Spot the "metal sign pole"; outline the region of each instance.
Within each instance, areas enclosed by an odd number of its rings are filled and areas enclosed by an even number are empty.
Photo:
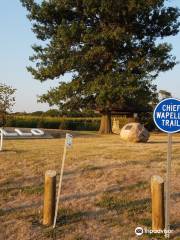
[[[166,230],[170,230],[170,222],[169,218],[170,212],[170,186],[171,170],[171,166],[172,150],[172,134],[168,133],[168,145],[167,158],[166,175],[166,194],[165,211],[165,228]],[[168,239],[169,238],[169,234],[167,234]]]
[[[169,239],[170,231],[170,198],[171,178],[171,170],[172,150],[172,134],[175,133],[180,132],[180,100],[175,98],[167,98],[165,99],[164,99],[156,105],[156,106],[153,113],[153,118],[156,125],[161,131],[168,133],[167,159],[166,172],[166,176],[165,195],[165,237]]]
[[[64,169],[64,165],[66,157],[67,145],[67,139],[65,139],[64,151],[63,156],[61,170],[59,184],[57,197],[56,204],[55,213],[53,227],[54,228],[56,227],[56,223],[58,211],[58,207],[60,198],[62,183],[63,173]]]
[[[53,227],[54,229],[56,226],[57,217],[58,213],[58,209],[60,197],[62,185],[63,174],[64,170],[64,166],[66,158],[67,146],[68,148],[72,147],[72,135],[68,134],[66,134],[65,142],[64,147],[64,149],[62,163],[60,175],[60,179],[59,182],[58,191],[56,203],[55,212]]]

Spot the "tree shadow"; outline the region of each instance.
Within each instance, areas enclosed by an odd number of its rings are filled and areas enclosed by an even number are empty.
[[[168,143],[168,139],[167,141],[162,140],[164,141],[148,141],[147,143],[148,145],[153,144],[167,144]],[[176,144],[175,145],[180,143],[180,141],[172,141],[172,144]]]
[[[86,166],[83,168],[75,168],[77,169],[67,171],[67,169],[64,173],[64,175],[73,175],[80,174],[84,173],[89,172],[100,170],[111,170],[116,168],[125,167],[131,165],[143,164],[142,163],[142,161],[137,161],[129,160],[129,161],[117,164],[116,163],[104,165],[98,166],[100,165],[95,166],[97,165],[90,165]]]
[[[1,152],[0,150],[0,155],[4,153],[17,154],[26,153],[30,151],[28,150],[22,149],[20,150],[19,148],[19,150],[14,147],[12,148],[14,149],[7,149],[7,148],[2,150]]]
[[[176,199],[180,198],[180,192],[175,192],[171,194],[171,196],[173,200],[178,200]]]
[[[180,237],[180,222],[175,222],[177,223],[172,223],[170,229],[172,229],[174,231],[171,235],[172,239],[177,239],[178,236],[179,237]],[[180,238],[179,238],[178,239],[180,239]]]
[[[12,190],[19,189],[24,188],[22,187],[30,186],[30,184],[26,185],[25,184],[26,182],[31,183],[38,182],[40,186],[43,183],[42,176],[32,176],[34,177],[28,176],[24,177],[24,176],[22,177],[17,179],[11,178],[6,179],[5,181],[1,181],[0,184],[0,191],[7,190],[12,188]]]
[[[113,211],[114,213],[114,210],[117,215],[124,213],[123,212],[130,210],[131,211],[139,211],[141,208],[143,212],[148,204],[149,207],[150,199],[148,198],[144,199],[137,200],[131,201],[129,201],[125,203],[120,201],[115,202],[113,201],[111,206],[109,205],[105,205],[102,207],[100,207],[100,209],[92,211],[73,211],[70,209],[60,209],[59,212],[57,220],[57,224],[59,227],[61,226],[79,222],[80,221],[88,220],[97,219],[99,220],[100,218],[105,216],[109,211]]]
[[[30,209],[35,208],[42,206],[43,201],[42,203],[42,201],[38,201],[37,203],[32,203],[26,204],[28,203],[24,204],[24,203],[18,206],[9,208],[4,208],[0,209],[0,216],[4,216],[4,215],[16,212]]]
[[[61,226],[70,224],[79,222],[83,220],[87,220],[98,219],[102,216],[104,216],[109,211],[106,209],[99,209],[101,210],[93,211],[74,211],[72,212],[68,210],[63,212],[60,211],[58,215],[59,217],[57,219],[57,224],[59,227]]]
[[[172,229],[175,230],[180,228],[180,222],[175,223],[171,224]]]
[[[111,186],[103,190],[98,190],[93,192],[83,193],[74,194],[69,196],[65,196],[61,197],[61,200],[64,201],[78,200],[84,198],[89,198],[97,196],[102,194],[109,193],[109,194],[112,193],[121,192],[127,190],[131,190],[136,189],[140,186],[140,182],[126,186],[118,186],[120,185]]]
[[[59,138],[65,138],[66,134],[66,133],[70,133],[74,137],[79,138],[83,137],[92,138],[99,138],[103,136],[98,133],[99,132],[93,131],[74,131],[70,130],[52,129],[45,129],[45,130],[47,133],[52,135],[54,139]]]

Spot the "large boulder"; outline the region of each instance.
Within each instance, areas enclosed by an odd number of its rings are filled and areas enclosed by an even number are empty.
[[[150,135],[148,131],[142,124],[133,122],[134,123],[129,123],[127,124],[121,129],[120,136],[121,139],[124,140],[132,142],[147,142],[150,136]]]

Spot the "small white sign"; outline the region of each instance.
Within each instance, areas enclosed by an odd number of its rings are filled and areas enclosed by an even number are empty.
[[[66,146],[68,147],[72,147],[73,143],[73,136],[72,135],[67,133],[66,136]]]

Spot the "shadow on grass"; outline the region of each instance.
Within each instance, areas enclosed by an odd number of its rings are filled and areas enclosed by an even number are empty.
[[[144,162],[140,161],[136,161],[130,160],[128,161],[123,163],[117,164],[111,164],[99,166],[97,165],[89,165],[82,167],[84,168],[79,168],[69,171],[65,171],[64,174],[65,177],[68,178],[68,176],[74,176],[80,174],[81,174],[98,171],[101,170],[112,170],[117,168],[124,167],[131,165],[133,166],[138,164],[142,164]],[[18,186],[16,185],[21,185],[26,181],[30,182],[37,181],[42,179],[42,175],[41,177],[37,176],[31,177],[32,176],[24,178],[24,177],[17,179],[12,178],[8,179],[5,181],[0,183],[0,191],[1,191],[4,189],[1,187],[13,185]],[[58,174],[57,176],[59,177]]]
[[[120,186],[118,185],[110,187],[101,191],[102,190],[98,190],[93,192],[84,193],[80,194],[74,194],[69,196],[65,196],[60,199],[63,201],[68,201],[75,200],[79,199],[86,198],[94,197],[101,194],[110,193],[112,193],[126,191],[130,190],[129,191],[141,189],[141,190],[147,188],[148,186],[148,182],[141,181],[137,182],[137,183],[126,186]]]
[[[172,235],[172,239],[180,239],[180,226],[180,222],[173,222],[171,225],[170,229],[174,230],[173,234]],[[175,238],[178,237],[179,237],[179,238]]]
[[[55,234],[56,234],[57,237],[61,236],[65,230],[65,228],[69,227],[69,232],[70,230],[70,226],[71,226],[76,223],[81,222],[92,220],[95,220],[103,222],[108,222],[108,221],[112,224],[120,225],[123,224],[119,221],[116,220],[119,219],[119,215],[127,211],[128,213],[134,211],[136,215],[137,214],[141,213],[149,208],[150,203],[150,199],[143,199],[132,201],[125,201],[119,200],[115,198],[105,198],[107,199],[102,198],[96,205],[100,208],[98,210],[90,211],[76,211],[72,209],[68,208],[64,208],[59,210],[58,215],[56,228],[55,233],[51,226],[51,228],[45,229],[43,230],[45,235],[51,237]],[[111,212],[113,213],[109,215],[110,211]],[[133,218],[130,219],[133,220]]]
[[[126,161],[122,163],[117,164],[113,163],[114,164],[100,165],[102,166],[94,165],[89,165],[82,167],[84,168],[78,168],[70,171],[66,171],[65,170],[64,175],[72,175],[81,174],[87,172],[95,171],[100,170],[111,170],[116,168],[125,167],[131,165],[133,165],[131,166],[141,164],[144,162],[142,161],[138,161],[128,160],[130,161]]]
[[[86,220],[98,219],[105,215],[108,211],[108,210],[103,209],[96,211],[74,211],[70,209],[60,209],[58,215],[59,217],[57,219],[57,225],[60,226],[66,225],[74,223],[81,221]]]
[[[173,230],[180,229],[180,222],[176,222],[178,223],[172,223],[171,227],[172,227]]]
[[[13,153],[11,154],[17,154],[26,153],[30,151],[27,149],[18,149],[14,147],[10,148],[12,149],[4,148],[1,152],[0,150],[0,154],[7,153],[11,153],[9,154]]]
[[[174,235],[173,233],[171,239],[175,239],[176,240],[180,239],[180,231],[176,232]]]
[[[0,209],[0,216],[2,216],[13,213],[18,212],[24,210],[28,210],[28,209],[40,207],[42,204],[42,202],[40,201],[36,203],[32,203],[26,204],[28,203],[22,204],[19,206],[14,207],[10,208],[6,208]]]
[[[35,194],[39,195],[43,193],[44,189],[44,185],[42,184],[39,185],[25,186],[8,187],[4,188],[0,188],[0,191],[3,196],[4,196],[12,192],[14,192],[14,194],[23,193],[29,195],[35,195]]]
[[[112,197],[108,198],[107,197],[100,200],[101,201],[95,204],[99,207],[99,210],[95,211],[75,211],[69,208],[60,209],[58,214],[57,223],[58,226],[61,226],[70,224],[85,220],[98,219],[99,221],[103,217],[110,211],[116,211],[117,215],[121,214],[125,211],[134,211],[137,213],[139,213],[146,210],[150,205],[150,198],[132,201],[124,201],[113,198]]]
[[[147,143],[148,145],[153,144],[167,144],[168,141],[148,141]],[[180,142],[180,141],[173,141],[172,144],[179,144]]]
[[[53,129],[46,129],[46,132],[50,134],[55,138],[65,138],[67,132],[68,133],[69,133],[73,135],[73,137],[79,138],[84,137],[91,138],[95,137],[94,138],[102,137],[102,135],[98,134],[98,131],[73,131],[69,130]]]
[[[122,212],[127,211],[129,215],[138,214],[144,212],[145,210],[149,210],[150,212],[150,205],[151,199],[149,198],[137,200],[131,201],[126,200],[128,199],[119,199],[116,197],[107,194],[102,197],[102,198],[97,204],[98,207],[105,208],[112,211],[114,210],[119,214],[124,213]]]
[[[13,178],[15,177],[10,177],[5,180],[0,182],[0,192],[1,190],[1,189],[6,188],[12,188],[14,187],[21,188],[19,187],[26,184],[24,184],[25,182],[30,183],[38,182],[42,183],[42,176],[27,176],[25,177],[23,176],[17,179]]]

